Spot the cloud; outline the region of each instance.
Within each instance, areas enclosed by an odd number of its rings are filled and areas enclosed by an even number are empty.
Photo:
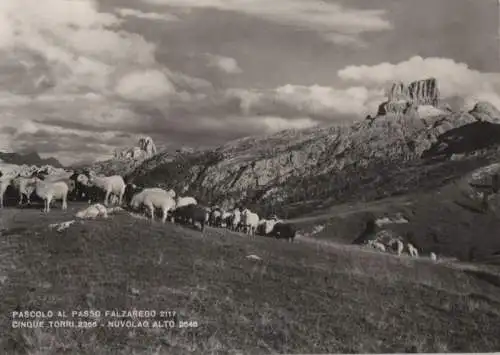
[[[10,135],[16,137],[11,141],[10,148],[15,151],[22,152],[35,151],[46,157],[52,156],[57,158],[64,164],[70,164],[76,160],[89,159],[89,158],[96,159],[110,158],[115,147],[129,144],[133,141],[129,135],[125,135],[119,131],[106,131],[102,132],[88,131],[80,129],[66,128],[60,126],[25,120],[19,125],[3,127],[2,131],[7,131]]]
[[[237,74],[242,73],[242,70],[239,66],[236,60],[233,58],[217,55],[209,54],[211,53],[206,53],[205,56],[207,59],[207,63],[208,67],[216,68],[226,73],[231,74]]]
[[[218,0],[142,0],[149,4],[186,8],[201,8],[216,9],[224,11],[234,11],[243,13],[283,24],[315,31],[322,35],[325,39],[340,44],[346,44],[350,45],[360,40],[357,36],[365,32],[389,30],[393,26],[382,16],[386,13],[382,10],[364,10],[347,8],[335,3],[318,0],[275,0],[271,1],[265,0],[234,0],[230,1]],[[344,37],[335,36],[337,34]]]
[[[130,73],[122,77],[117,83],[115,89],[116,93],[122,97],[122,98],[134,101],[146,101],[164,98],[168,98],[169,95],[175,93],[175,89],[172,83],[162,71],[158,70],[144,70]]]
[[[161,13],[150,12],[146,13],[136,9],[122,8],[115,10],[120,16],[125,17],[134,17],[144,19],[157,20],[170,22],[179,20],[179,18],[171,14],[165,13]]]
[[[402,81],[408,84],[412,81],[433,77],[437,79],[440,93],[443,98],[449,98],[457,96],[464,98],[469,104],[481,99],[486,99],[500,108],[500,73],[483,73],[469,68],[467,64],[456,62],[452,59],[444,58],[423,58],[419,56],[415,56],[406,61],[394,64],[390,63],[383,63],[371,66],[348,66],[338,72],[339,78],[347,82],[363,84],[367,87],[387,87],[393,82]]]
[[[58,92],[100,91],[105,93],[111,84],[112,76],[118,68],[122,72],[128,68],[138,66],[149,66],[155,63],[155,46],[136,34],[129,33],[119,29],[122,20],[112,14],[99,12],[96,1],[89,0],[70,1],[60,0],[47,0],[40,2],[33,0],[19,0],[15,1],[2,1],[0,5],[0,52],[23,56],[24,70],[21,74],[29,74],[30,67],[43,67],[45,78],[37,74],[36,85],[47,82]]]
[[[350,87],[345,89],[315,85],[309,86],[294,85],[288,84],[272,90],[262,91],[252,91],[241,89],[233,89],[226,92],[227,98],[235,98],[239,100],[239,105],[243,114],[250,115],[258,112],[267,115],[276,115],[284,117],[297,117],[302,116],[313,117],[327,121],[340,120],[348,116],[352,118],[365,115],[376,109],[383,100],[384,96],[384,91],[380,89],[369,89],[362,86]]]

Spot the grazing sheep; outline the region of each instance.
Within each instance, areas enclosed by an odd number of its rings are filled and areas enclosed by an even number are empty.
[[[4,196],[7,189],[11,183],[12,181],[12,177],[8,176],[2,174],[1,176],[0,174],[0,208],[3,208],[4,206]],[[0,173],[1,175],[1,171]]]
[[[392,239],[388,244],[388,245],[392,250],[396,252],[398,256],[401,256],[402,252],[403,254],[404,247],[404,243],[399,239]]]
[[[232,213],[230,212],[224,211],[222,212],[221,221],[221,227],[225,228],[230,226],[231,224]]]
[[[98,187],[104,191],[105,191],[104,205],[107,206],[109,201],[108,201],[111,194],[117,195],[119,199],[119,205],[123,204],[123,198],[125,191],[126,185],[123,178],[119,175],[107,176],[97,176],[93,173],[90,173],[89,184]]]
[[[241,212],[239,208],[235,208],[232,213],[231,224],[231,230],[236,231],[238,231],[240,226],[241,220]]]
[[[209,217],[210,225],[214,227],[221,227],[222,223],[222,216],[223,212],[222,211],[219,207],[215,207],[211,212]]]
[[[255,236],[255,232],[257,228],[259,221],[259,217],[256,213],[252,212],[248,209],[245,209],[241,214],[241,225],[245,233],[251,236]]]
[[[105,219],[109,218],[108,217],[108,211],[106,207],[101,204],[97,203],[79,211],[74,215],[78,218],[85,219],[94,219],[97,217],[101,217]]]
[[[105,192],[100,188],[89,184],[89,178],[84,174],[75,173],[69,178],[74,184],[75,188],[71,194],[71,197],[76,200],[84,201],[89,201],[89,203],[102,200],[105,196]]]
[[[286,239],[290,242],[294,242],[293,241],[296,235],[297,231],[296,227],[293,224],[289,223],[279,222],[274,225],[272,230],[269,234],[269,235],[278,239]]]
[[[434,261],[437,261],[437,255],[433,252],[431,252],[430,255],[430,259]]]
[[[410,243],[407,243],[407,245],[408,253],[413,257],[417,257],[419,256],[418,251],[415,246]]]
[[[175,201],[167,191],[157,188],[146,188],[133,196],[130,205],[133,208],[138,208],[143,205],[149,208],[150,213],[151,217],[151,221],[154,221],[154,216],[155,208],[160,208],[163,214],[162,217],[162,223],[165,223],[169,211],[175,209]]]
[[[367,243],[367,245],[375,249],[377,249],[384,252],[386,251],[385,245],[375,240],[369,240]]]
[[[204,231],[207,213],[205,208],[201,206],[194,204],[189,204],[175,209],[172,214],[175,220],[185,224],[191,223],[194,227],[197,222],[200,224],[202,233]]]
[[[131,201],[133,196],[140,192],[144,190],[144,187],[135,185],[136,184],[128,183],[126,186],[124,194],[124,202],[126,205],[130,204]]]
[[[191,204],[197,204],[197,202],[195,198],[191,197],[177,197],[176,202],[176,208],[177,208]],[[170,190],[168,191],[173,191],[174,190]],[[168,192],[166,193],[169,193],[170,196],[170,193]]]
[[[275,224],[279,221],[275,219],[263,219],[259,221],[259,224],[257,228],[257,233],[261,235],[266,236],[270,234],[273,229]]]
[[[12,180],[12,185],[18,190],[19,194],[19,200],[18,204],[22,206],[23,198],[24,197],[26,197],[27,203],[30,204],[31,202],[30,198],[32,194],[35,190],[35,179],[33,178],[24,177],[20,176],[18,176]]]
[[[53,200],[62,200],[62,210],[67,210],[67,204],[68,186],[64,181],[50,182],[45,181],[36,176],[35,179],[36,188],[35,189],[36,195],[41,198],[44,202],[44,209],[43,211],[47,213],[50,212],[50,205]]]
[[[209,224],[210,219],[210,215],[211,211],[210,208],[206,207],[205,208],[205,224]]]

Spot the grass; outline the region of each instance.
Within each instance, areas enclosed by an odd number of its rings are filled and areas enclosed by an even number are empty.
[[[303,242],[290,243],[262,237],[252,239],[220,229],[208,228],[204,234],[181,226],[134,219],[123,213],[109,219],[76,223],[59,233],[49,229],[48,224],[69,219],[79,204],[71,204],[68,213],[55,208],[48,216],[36,210],[2,210],[2,222],[5,230],[1,238],[0,272],[5,279],[1,288],[1,320],[3,332],[0,345],[8,353],[52,354],[59,353],[99,354],[104,353],[145,354],[210,353],[250,354],[254,353],[457,352],[484,352],[499,350],[498,323],[500,319],[500,298],[497,287],[484,276],[449,265],[365,251],[358,247]],[[94,329],[11,329],[10,313],[14,310],[58,310],[93,309],[133,309],[176,310],[179,319],[198,321],[198,328],[153,329],[137,328],[133,329],[98,327]],[[498,280],[498,275],[492,270],[480,271]],[[262,260],[246,259],[251,254],[258,255]]]

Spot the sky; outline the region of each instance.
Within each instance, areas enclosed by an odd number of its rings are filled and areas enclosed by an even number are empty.
[[[114,150],[135,145],[141,136],[151,136],[158,146],[215,146],[243,136],[267,134],[290,128],[304,128],[362,119],[368,114],[373,114],[384,99],[386,89],[395,81],[409,82],[430,77],[437,77],[442,98],[462,97],[467,107],[485,99],[500,108],[500,65],[498,43],[498,0],[137,0],[1,0],[0,5],[0,151],[37,152],[43,157],[52,156],[67,164],[110,158]]]

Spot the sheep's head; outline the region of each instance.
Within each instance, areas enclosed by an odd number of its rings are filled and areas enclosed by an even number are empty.
[[[76,180],[77,182],[82,184],[83,185],[88,185],[89,183],[89,179],[86,175],[82,174],[79,174],[76,178]]]
[[[131,208],[137,209],[139,206],[139,201],[137,197],[135,195],[130,202],[129,204]]]

